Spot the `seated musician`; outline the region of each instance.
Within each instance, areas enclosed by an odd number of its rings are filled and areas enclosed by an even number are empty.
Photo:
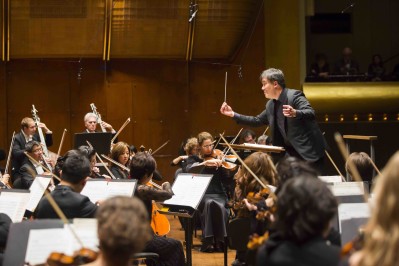
[[[198,150],[199,148],[198,143],[198,139],[195,137],[186,140],[184,144],[183,149],[185,155],[180,155],[172,160],[171,165],[172,166],[179,166],[180,168],[176,171],[175,178],[179,172],[183,172],[184,170],[182,169],[186,169],[187,162],[187,158],[190,156],[197,156]]]
[[[119,142],[112,146],[111,154],[110,157],[115,161],[124,166],[128,168],[129,167],[130,153],[130,149],[128,144],[124,142]],[[111,163],[111,165],[110,169],[112,173],[116,179],[126,179],[130,176],[128,171],[113,163]]]
[[[206,166],[201,173],[214,175],[198,208],[200,214],[202,234],[202,245],[200,251],[207,252],[222,251],[223,247],[224,239],[227,235],[226,231],[226,227],[228,220],[228,212],[226,208],[227,196],[222,181],[223,175],[225,175],[222,168],[222,160],[216,158],[207,159],[207,157],[212,156],[214,144],[212,135],[207,132],[203,132],[198,134],[198,141],[200,148],[200,153],[199,158],[196,156],[188,156],[186,171],[189,172],[191,168],[196,166],[200,163]]]
[[[75,150],[70,150],[63,157],[64,162],[63,162],[61,174],[61,181],[59,185],[55,187],[51,194],[57,204],[68,219],[79,218],[93,218],[97,209],[97,205],[91,202],[88,197],[80,194],[83,189],[90,174],[90,163],[88,159],[77,151]],[[59,218],[55,211],[54,211],[47,198],[43,197],[40,201],[36,210],[36,218],[40,219]]]
[[[153,157],[148,152],[138,152],[132,159],[130,167],[130,174],[132,179],[138,179],[138,187],[135,195],[143,201],[149,215],[148,225],[152,218],[152,201],[163,201],[172,197],[173,193],[170,186],[169,182],[163,182],[161,190],[155,188],[147,185],[151,180],[153,173],[156,168],[156,163]],[[184,265],[185,263],[183,248],[180,241],[170,238],[156,236],[158,235],[153,234],[151,240],[146,245],[144,252],[154,252],[159,254],[159,263],[156,265]],[[146,265],[150,265],[149,260]]]
[[[390,159],[377,179],[374,189],[373,207],[371,210],[371,215],[364,229],[363,241],[359,241],[352,246],[361,248],[350,257],[349,262],[351,266],[397,265],[399,260],[398,251],[399,237],[396,233],[399,227],[399,220],[397,217],[399,213],[399,196],[398,192],[399,188],[399,152],[396,152]]]
[[[129,260],[134,254],[143,250],[146,243],[151,237],[151,229],[148,223],[148,215],[142,202],[136,198],[123,197],[119,196],[107,200],[100,206],[96,215],[98,223],[98,230],[99,246],[100,252],[97,260],[83,266],[126,266],[131,265]]]
[[[261,209],[260,204],[263,208],[264,201],[259,203],[251,201],[248,202],[248,196],[251,192],[256,193],[262,190],[262,186],[245,167],[241,166],[235,175],[236,184],[233,202],[236,204],[232,206],[236,213],[237,217],[251,217],[251,228],[250,233],[252,234],[257,233],[258,235],[262,235],[266,232],[265,223],[257,220],[255,211],[251,211],[247,208],[247,204],[255,205],[250,210]],[[268,154],[260,152],[254,152],[247,157],[244,162],[262,182],[265,185],[269,185],[276,186],[278,181],[277,172],[271,158]],[[250,258],[252,255],[245,252],[236,252],[236,259],[232,265],[245,265],[245,261],[249,262]]]
[[[13,182],[17,178],[16,174],[19,170],[23,163],[24,158],[26,157],[24,153],[25,149],[25,145],[30,141],[34,140],[35,141],[40,142],[40,137],[37,131],[37,128],[33,119],[28,117],[24,117],[21,122],[21,131],[15,134],[14,139],[12,150],[12,158],[11,162],[12,172],[12,176]],[[39,123],[39,127],[43,130],[44,135],[47,148],[53,144],[52,133],[47,127],[44,123]]]
[[[283,186],[279,194],[276,208],[274,229],[277,230],[271,234],[264,244],[259,248],[258,253],[257,265],[282,266],[295,266],[299,265],[316,266],[334,266],[338,265],[340,251],[339,247],[330,244],[325,238],[329,231],[330,223],[336,212],[337,208],[337,202],[331,191],[324,182],[316,178],[310,178],[307,176],[298,176],[287,181]]]
[[[8,215],[4,213],[0,213],[0,265],[3,265],[3,258],[4,254],[3,253],[5,249],[9,232],[10,225],[12,224],[12,221]]]
[[[29,189],[35,178],[38,174],[47,174],[42,164],[44,159],[43,158],[43,149],[40,143],[36,141],[31,141],[26,144],[25,149],[29,156],[31,156],[35,161],[32,160],[26,156],[21,167],[17,174],[17,178],[14,183],[14,187],[16,188]]]
[[[90,112],[86,114],[84,118],[85,128],[86,128],[85,132],[90,133],[98,132],[96,131],[97,123],[97,116],[93,113]],[[103,121],[101,121],[101,126],[106,129],[107,132],[116,133],[116,132],[111,125]]]
[[[111,177],[109,176],[104,174],[100,174],[100,171],[98,167],[96,167],[97,160],[96,155],[96,150],[88,146],[84,145],[81,146],[77,148],[79,149],[76,149],[90,161],[91,171],[90,175],[88,176],[91,178],[104,178],[111,179]]]

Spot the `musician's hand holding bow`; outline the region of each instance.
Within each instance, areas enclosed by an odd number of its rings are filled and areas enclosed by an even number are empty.
[[[215,167],[217,168],[221,166],[222,164],[222,160],[218,159],[211,159],[204,161],[203,164],[208,167]]]
[[[234,115],[234,112],[232,108],[225,102],[224,101],[220,109],[221,114],[231,117],[235,116]]]

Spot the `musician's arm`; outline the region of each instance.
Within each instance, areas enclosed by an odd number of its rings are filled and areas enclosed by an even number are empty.
[[[22,144],[19,139],[20,138],[15,137],[15,138],[12,150],[12,158],[17,161],[21,162],[25,157],[24,150],[25,152],[24,145],[26,144]]]
[[[267,115],[266,108],[263,112],[256,116],[248,116],[244,115],[234,112],[233,120],[237,122],[239,124],[249,125],[250,126],[257,127],[269,124],[267,117]]]

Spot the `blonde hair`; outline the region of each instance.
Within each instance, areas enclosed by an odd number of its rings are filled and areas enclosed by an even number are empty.
[[[189,138],[186,143],[184,147],[184,149],[187,155],[191,155],[194,148],[195,150],[198,146],[199,145],[198,140],[197,138],[193,137],[194,138]]]
[[[373,265],[386,266],[399,265],[399,255],[397,251],[399,250],[399,197],[398,193],[399,189],[399,152],[396,152],[387,163],[381,174],[377,179],[375,190],[375,207],[373,208],[371,216],[366,226],[365,235],[365,242],[364,247],[361,251],[362,256],[361,257],[358,265],[367,266],[375,266]]]
[[[198,140],[199,145],[203,145],[201,144],[206,140],[211,139],[209,140],[213,141],[213,138],[211,134],[207,132],[203,132],[199,133],[197,138]]]

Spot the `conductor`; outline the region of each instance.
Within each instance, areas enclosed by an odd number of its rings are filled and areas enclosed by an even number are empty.
[[[270,68],[261,73],[260,79],[262,84],[262,90],[266,98],[271,100],[266,103],[266,109],[256,116],[248,116],[237,113],[225,102],[221,106],[220,111],[222,114],[233,118],[237,123],[256,127],[266,125],[270,126],[273,145],[285,147],[286,152],[285,156],[294,156],[309,162],[321,173],[323,168],[324,160],[324,151],[326,147],[326,143],[315,119],[315,112],[302,91],[285,88],[284,74],[280,69]]]

